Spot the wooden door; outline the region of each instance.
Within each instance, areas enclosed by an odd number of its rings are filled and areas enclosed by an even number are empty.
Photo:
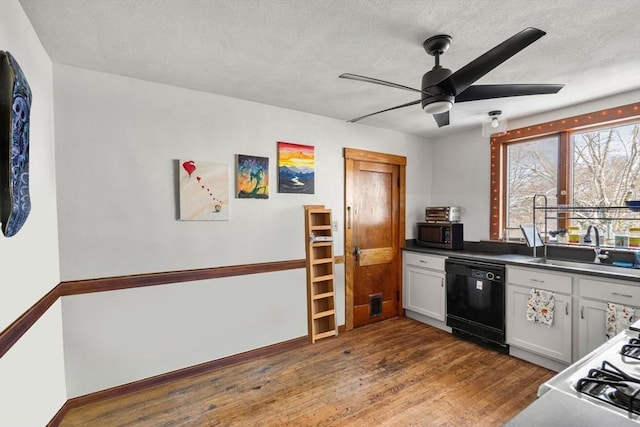
[[[405,211],[404,207],[405,187],[405,172],[406,158],[399,156],[349,149],[345,149],[345,258],[346,328],[350,329],[397,316],[402,314],[401,295],[401,249],[404,244]]]

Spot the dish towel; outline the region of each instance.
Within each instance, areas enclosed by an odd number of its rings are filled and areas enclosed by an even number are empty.
[[[527,303],[527,320],[536,323],[541,323],[550,326],[553,324],[553,320],[555,300],[555,293],[548,291],[532,288],[530,291]]]
[[[608,302],[606,310],[606,334],[607,338],[611,338],[630,326],[634,319],[634,309],[635,308]]]

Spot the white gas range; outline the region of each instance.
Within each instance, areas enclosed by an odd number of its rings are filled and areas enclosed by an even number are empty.
[[[540,386],[538,390],[538,399],[505,425],[509,427],[534,426],[542,425],[549,426],[623,426],[636,427],[640,426],[640,320],[614,337]]]
[[[611,413],[611,423],[625,423],[632,421],[640,426],[640,320],[622,332],[610,339],[604,344],[539,387],[538,396],[542,397],[552,389],[568,395],[583,402],[587,405],[593,405]]]

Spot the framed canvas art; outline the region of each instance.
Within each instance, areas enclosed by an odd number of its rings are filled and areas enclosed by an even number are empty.
[[[26,221],[31,209],[29,182],[29,147],[30,113],[32,96],[31,90],[24,74],[14,57],[8,52],[0,51],[0,219],[3,234],[8,237],[15,235],[22,227]]]
[[[180,219],[181,220],[229,220],[229,164],[189,160],[179,160]]]
[[[312,146],[286,142],[278,142],[278,192],[284,193],[314,194],[314,178],[315,162],[314,147]]]
[[[244,155],[237,155],[236,182],[236,190],[237,198],[269,199],[269,158],[263,157]]]

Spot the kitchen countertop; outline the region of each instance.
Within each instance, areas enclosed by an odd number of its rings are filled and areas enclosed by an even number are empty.
[[[627,426],[638,427],[638,423],[630,419],[619,416],[615,416],[609,411],[588,401],[570,396],[558,390],[549,390],[517,415],[505,424],[504,427],[554,426],[561,427],[609,426],[614,425],[622,427]]]
[[[503,253],[486,250],[492,247],[491,244],[477,245],[471,245],[473,249],[457,251],[429,248],[417,245],[414,241],[408,240],[403,250],[435,255],[445,256],[450,258],[472,260],[527,267],[556,271],[560,271],[596,276],[635,281],[640,285],[640,269],[620,267],[610,265],[576,261],[557,260],[549,258],[545,264],[540,258],[534,259],[532,253],[528,255],[516,253]],[[542,255],[544,249],[539,249],[539,254]],[[501,245],[494,245],[493,247],[499,249]]]

